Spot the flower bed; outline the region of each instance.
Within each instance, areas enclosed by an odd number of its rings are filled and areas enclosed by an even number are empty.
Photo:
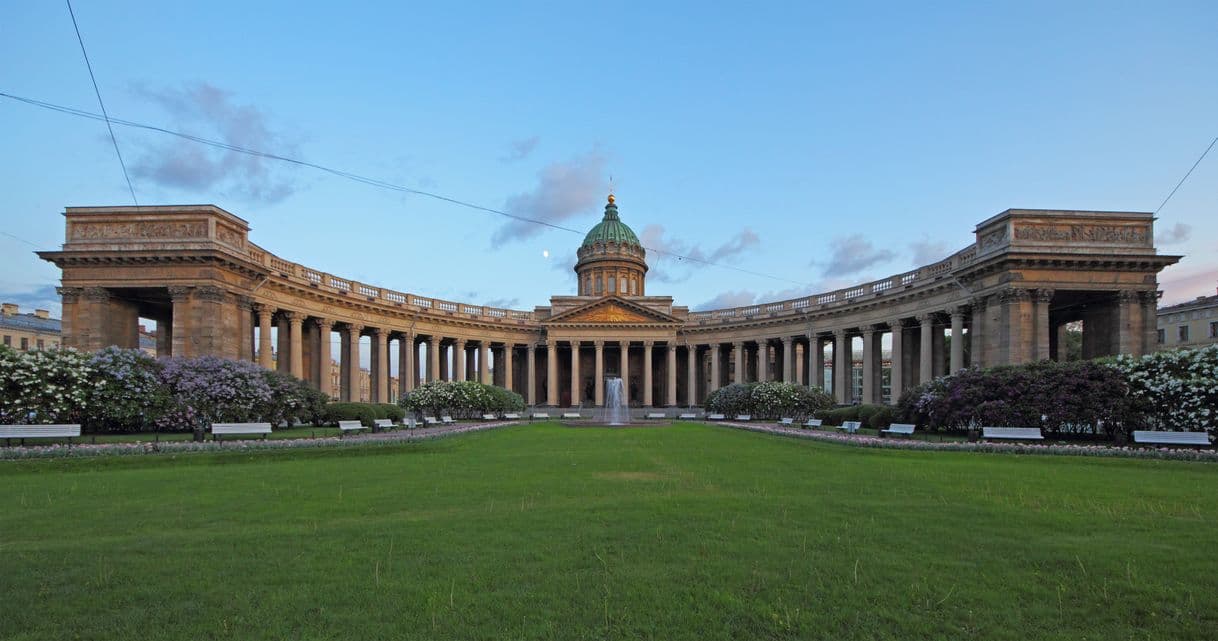
[[[434,439],[487,430],[517,424],[512,422],[496,422],[450,426],[432,429],[421,429],[343,438],[333,437],[256,440],[248,439],[217,441],[175,441],[91,444],[59,444],[0,447],[0,461],[57,458],[81,458],[103,456],[123,456],[149,454],[182,454],[204,452],[221,452],[379,446]]]
[[[1120,447],[1101,445],[1050,444],[1042,445],[1014,443],[971,442],[949,441],[937,442],[912,439],[881,438],[813,430],[807,430],[755,424],[725,422],[717,424],[735,429],[863,447],[890,449],[936,451],[951,451],[1035,455],[1052,455],[1155,459],[1212,462],[1218,462],[1218,451],[1174,448]]]

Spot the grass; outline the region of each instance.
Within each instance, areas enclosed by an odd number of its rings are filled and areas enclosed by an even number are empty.
[[[0,639],[707,639],[784,638],[861,639],[1207,639],[1218,631],[1218,466],[1173,462],[874,450],[779,438],[702,425],[613,430],[541,424],[396,447],[16,462],[0,466]]]

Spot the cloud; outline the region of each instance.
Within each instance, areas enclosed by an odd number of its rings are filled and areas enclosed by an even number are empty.
[[[743,254],[760,246],[759,236],[750,229],[744,228],[734,234],[727,240],[715,248],[708,250],[699,245],[665,237],[665,228],[661,225],[653,224],[645,226],[640,234],[640,241],[648,251],[647,260],[649,268],[648,278],[660,282],[674,283],[683,281],[689,278],[693,271],[674,273],[670,269],[680,266],[695,267],[698,260],[712,263],[729,262]],[[688,261],[678,257],[689,257],[695,261]]]
[[[530,191],[509,197],[505,204],[505,210],[512,215],[557,225],[575,216],[593,210],[604,195],[606,182],[603,176],[606,157],[594,151],[566,161],[550,164],[539,172],[537,185]],[[547,227],[532,222],[513,220],[499,227],[492,236],[492,245],[498,245],[539,235]]]
[[[219,191],[252,201],[274,203],[290,196],[295,190],[294,180],[285,174],[279,162],[234,151],[223,150],[176,138],[167,138],[143,146],[132,164],[132,174],[136,179],[164,187],[210,194]],[[266,114],[255,106],[236,104],[231,93],[207,83],[201,83],[181,89],[155,90],[138,86],[137,93],[166,110],[175,120],[179,128],[196,132],[203,137],[216,138],[230,145],[289,156],[296,153],[296,145],[273,131]]]
[[[840,276],[845,276],[858,273],[876,264],[893,259],[896,255],[891,250],[875,248],[870,241],[860,234],[856,234],[843,238],[836,239],[831,246],[831,252],[824,271],[825,277]]]
[[[1192,229],[1190,225],[1183,223],[1177,223],[1170,228],[1159,231],[1155,236],[1155,245],[1169,245],[1178,244],[1186,242],[1190,239]]]
[[[909,246],[913,256],[913,266],[918,267],[936,262],[942,260],[949,254],[947,243],[939,241],[930,241],[928,238],[923,240],[912,242]]]
[[[1160,306],[1172,305],[1193,300],[1200,296],[1214,295],[1218,287],[1218,269],[1209,269],[1198,271],[1178,271],[1180,266],[1173,266],[1168,268],[1159,276],[1159,285],[1163,292],[1163,296],[1159,303]]]
[[[519,298],[499,298],[486,301],[483,305],[488,307],[507,308],[509,309],[517,307],[520,303]]]
[[[21,313],[30,313],[36,309],[44,309],[50,311],[53,317],[59,318],[61,307],[61,298],[57,292],[55,286],[49,285],[34,286],[26,289],[7,289],[14,284],[6,284],[7,291],[0,291],[0,302],[18,304]]]
[[[734,307],[745,306],[753,304],[756,299],[756,293],[746,290],[722,292],[714,297],[700,304],[694,306],[694,311],[702,311]]]
[[[553,270],[570,273],[574,278],[574,267],[578,259],[578,257],[575,251],[570,251],[559,257],[552,258],[550,268]]]
[[[539,136],[535,135],[525,139],[513,141],[510,143],[508,152],[500,158],[501,162],[509,163],[521,160],[525,158],[533,152],[540,140]]]

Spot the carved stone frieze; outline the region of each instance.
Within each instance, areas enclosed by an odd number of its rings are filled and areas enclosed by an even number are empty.
[[[1147,245],[1149,238],[1149,227],[1141,226],[1074,224],[1070,225],[1022,223],[1015,225],[1013,235],[1015,240],[1020,241],[1074,243],[1078,242],[1129,245]]]
[[[134,221],[132,222],[75,222],[70,227],[70,240],[150,239],[198,239],[207,237],[207,221]]]

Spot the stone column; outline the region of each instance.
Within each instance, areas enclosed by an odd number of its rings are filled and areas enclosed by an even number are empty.
[[[490,360],[490,340],[483,340],[480,342],[479,355],[479,381],[483,384],[489,385],[493,384],[491,379]]]
[[[746,380],[745,350],[743,342],[736,342],[733,346],[733,360],[735,372],[734,378],[734,382],[738,384],[743,384]]]
[[[579,360],[580,344],[579,340],[571,340],[571,374],[570,389],[571,407],[579,407],[582,403],[582,391],[580,383],[580,364]]]
[[[504,384],[504,388],[510,391],[514,391],[514,343],[509,341],[505,343],[502,353],[503,355],[503,362],[504,374],[503,378]]]
[[[536,406],[536,346],[534,342],[530,341],[526,345],[526,371],[527,375],[526,388],[526,401],[531,406]]]
[[[359,325],[349,325],[346,330],[345,352],[342,364],[343,371],[342,376],[343,389],[341,391],[342,400],[350,402],[358,402],[360,398],[360,354],[359,345],[360,337],[363,327]]]
[[[919,366],[919,384],[924,384],[933,378],[934,349],[933,344],[934,318],[932,314],[923,314],[916,317],[920,324],[920,334],[919,353],[920,357]]]
[[[692,407],[697,405],[697,387],[698,379],[697,375],[698,367],[698,349],[697,345],[687,344],[687,384],[686,407]]]
[[[171,348],[171,354],[175,357],[183,357],[195,355],[190,339],[192,325],[190,297],[193,288],[184,286],[171,286],[167,288],[172,304],[172,318],[173,334]],[[80,323],[87,326],[77,328],[78,342],[75,346],[81,349],[96,349],[87,346],[89,333],[96,330],[90,329],[91,322]],[[84,288],[83,293],[86,302],[78,305],[79,307],[89,308],[93,295],[93,291],[101,288]],[[266,335],[269,342],[270,331],[266,331]],[[81,314],[81,320],[85,320],[85,315]]]
[[[371,360],[371,369],[370,394],[372,402],[385,403],[389,402],[389,366],[388,343],[388,331],[382,328],[374,328],[372,332],[371,353],[375,355]]]
[[[594,377],[594,405],[598,407],[604,406],[604,364],[603,360],[604,352],[604,341],[597,339],[594,343],[595,356]]]
[[[547,405],[553,407],[558,406],[558,386],[557,342],[552,339],[547,342]]]
[[[903,341],[904,327],[902,319],[893,319],[889,324],[891,331],[891,362],[890,373],[891,403],[895,404],[904,390],[904,354]]]
[[[794,346],[793,339],[789,336],[782,337],[783,353],[783,371],[782,378],[783,382],[788,383],[794,382],[795,378],[793,370],[795,365]]]
[[[824,358],[824,350],[819,337],[814,334],[809,334],[810,348],[810,362],[809,385],[826,392],[824,372],[825,367]]]
[[[769,352],[769,344],[768,339],[760,339],[757,343],[756,365],[757,367],[757,382],[766,382],[769,378],[769,367],[770,363]]]
[[[677,372],[676,345],[671,341],[669,341],[666,348],[667,386],[665,404],[671,407],[677,405]]]
[[[290,373],[291,362],[290,355],[290,338],[291,336],[287,312],[280,312],[277,324],[276,349],[275,359],[277,372]]]
[[[428,348],[428,356],[429,364],[426,377],[428,382],[440,381],[439,370],[441,359],[441,338],[436,335],[430,336],[427,344]]]
[[[467,380],[467,362],[466,339],[460,338],[455,340],[453,350],[452,365],[455,371],[454,380],[459,381],[463,381]]]
[[[1142,353],[1134,355],[1143,355],[1154,352],[1157,348],[1157,313],[1158,291],[1142,291],[1138,293],[1142,309],[1141,321],[1143,334],[1142,339]]]
[[[315,377],[318,391],[328,399],[332,397],[331,364],[332,359],[331,336],[334,321],[318,318],[313,321],[315,326],[317,339],[317,356],[314,360]]]
[[[631,400],[629,386],[629,341],[620,341],[620,376],[623,382],[622,394],[624,403],[628,406]]]
[[[1035,333],[1033,349],[1034,353],[1034,360],[1039,361],[1048,360],[1050,356],[1050,336],[1052,329],[1050,325],[1050,308],[1052,299],[1054,295],[1054,290],[1048,289],[1041,289],[1035,291],[1034,310],[1034,319]]]
[[[721,345],[718,343],[713,343],[710,345],[711,367],[711,373],[710,388],[708,391],[708,395],[721,387]]]
[[[982,296],[972,297],[971,303],[972,313],[972,324],[970,330],[970,364],[975,367],[986,367],[989,361],[986,353],[987,347],[987,332],[992,331],[985,327],[986,307],[986,297]]]
[[[285,315],[288,321],[289,329],[289,371],[292,376],[299,379],[304,379],[303,354],[303,329],[304,315],[297,312],[287,312]]]
[[[272,338],[271,326],[274,309],[265,305],[259,305],[257,309],[260,333],[259,338],[259,352],[258,357],[260,366],[268,370],[274,367],[273,357]]]
[[[875,362],[877,354],[874,343],[875,331],[873,326],[869,325],[860,328],[862,336],[863,346],[862,397],[861,402],[867,404],[875,404],[877,400],[879,390],[875,380],[876,369]]]
[[[653,377],[652,366],[653,368],[652,355],[654,343],[651,341],[644,341],[643,345],[644,349],[643,388],[643,406],[648,407],[653,407],[653,395],[652,391]]]
[[[950,314],[951,330],[950,363],[950,369],[949,373],[954,373],[964,368],[964,360],[963,311],[958,307],[949,310]],[[1045,346],[1047,350],[1048,344],[1046,339]]]
[[[409,333],[399,335],[399,397],[403,397],[413,391],[417,377],[415,370],[415,362],[414,335]]]
[[[849,404],[852,399],[852,352],[851,339],[845,330],[834,330],[834,391],[837,404]]]

